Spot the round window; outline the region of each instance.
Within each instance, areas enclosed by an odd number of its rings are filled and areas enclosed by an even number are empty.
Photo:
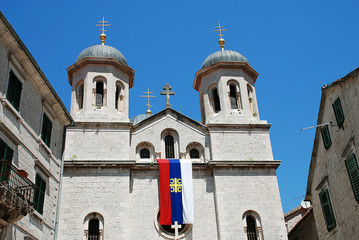
[[[160,212],[158,208],[157,213],[155,220],[155,226],[158,232],[163,236],[169,239],[175,239],[175,229],[171,227],[173,226],[171,225],[161,225],[160,222]],[[182,224],[179,226],[182,226],[178,229],[178,233],[179,239],[180,239],[184,237],[189,233],[191,232],[193,224]]]

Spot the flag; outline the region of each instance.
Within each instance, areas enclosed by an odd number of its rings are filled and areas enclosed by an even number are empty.
[[[176,221],[180,224],[193,224],[194,220],[193,201],[192,176],[192,161],[189,159],[162,159],[158,160],[159,166],[160,188],[160,225],[172,225]]]

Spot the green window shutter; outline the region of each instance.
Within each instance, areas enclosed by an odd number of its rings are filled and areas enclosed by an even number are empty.
[[[0,141],[0,160],[7,160],[10,165],[12,162],[14,151],[14,150],[9,147],[1,138]],[[10,169],[8,165],[4,162],[0,162],[0,181],[6,181],[9,179],[10,173]]]
[[[43,180],[37,173],[36,175],[35,181],[35,185],[34,202],[34,209],[40,213],[41,214],[43,213],[43,209],[45,196],[46,184],[45,180]]]
[[[328,231],[332,230],[336,225],[336,222],[332,206],[331,201],[329,195],[329,193],[327,189],[324,189],[319,195],[323,213],[326,224]]]
[[[353,190],[356,201],[359,203],[359,172],[358,163],[355,154],[352,154],[349,158],[345,160],[346,165]]]
[[[50,120],[46,115],[44,112],[43,116],[42,129],[41,137],[43,141],[44,141],[46,145],[50,147],[51,134],[52,128],[52,124]]]
[[[22,88],[22,84],[21,82],[12,71],[10,71],[9,82],[6,96],[9,101],[14,107],[17,110],[19,110],[20,105],[20,101]]]
[[[335,115],[337,122],[338,126],[342,126],[344,122],[345,119],[344,114],[340,100],[339,96],[334,102],[333,104],[332,104]]]
[[[329,131],[328,125],[324,125],[326,126],[321,127],[321,132],[324,146],[326,149],[329,148],[332,143]]]

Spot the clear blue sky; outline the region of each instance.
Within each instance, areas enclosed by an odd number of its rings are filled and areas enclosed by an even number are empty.
[[[129,64],[135,71],[135,85],[130,91],[130,117],[146,112],[145,99],[139,97],[148,87],[158,97],[151,100],[154,114],[165,107],[165,97],[159,94],[165,82],[171,84],[176,95],[171,98],[173,108],[196,120],[200,121],[199,95],[192,87],[195,74],[199,70],[204,59],[210,54],[219,50],[218,37],[213,31],[219,19],[228,30],[224,34],[227,49],[238,51],[250,61],[251,65],[259,74],[255,87],[258,100],[260,117],[273,124],[270,131],[274,158],[283,162],[277,171],[284,213],[299,205],[305,194],[309,166],[314,137],[314,130],[300,131],[301,128],[316,124],[322,85],[332,82],[353,70],[359,65],[359,2],[326,0],[310,1],[189,1],[185,0],[149,1],[66,1],[16,1],[1,1],[1,10],[32,54],[53,86],[69,110],[71,89],[68,81],[66,68],[73,64],[82,50],[92,45],[99,44],[99,28],[94,25],[104,16],[112,25],[107,28],[107,44],[115,47],[123,53]]]

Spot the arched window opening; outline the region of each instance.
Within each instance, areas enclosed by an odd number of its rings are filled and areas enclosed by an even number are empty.
[[[115,101],[115,109],[119,110],[118,109],[119,103],[120,98],[119,100],[120,96],[120,89],[118,85],[116,85]]]
[[[229,96],[230,98],[231,108],[234,109],[238,109],[238,102],[237,95],[236,86],[232,84],[229,86],[230,90]]]
[[[150,158],[150,152],[147,148],[143,148],[140,152],[140,158]]]
[[[104,92],[104,83],[101,81],[97,81],[96,84],[96,106],[103,106]]]
[[[88,240],[99,240],[100,235],[99,224],[99,220],[95,218],[90,220],[88,226]]]
[[[166,157],[167,159],[174,158],[174,140],[173,136],[169,135],[168,134],[165,138],[165,151]]]
[[[247,236],[248,240],[258,240],[257,233],[257,229],[256,222],[255,218],[249,215],[249,216],[246,217],[247,229]]]
[[[199,157],[199,151],[196,149],[191,149],[190,152],[190,158],[193,159],[198,159]]]
[[[250,107],[250,112],[251,110],[252,114],[256,114],[255,107],[253,90],[251,86],[249,85],[247,85],[248,98]]]
[[[219,96],[218,93],[217,88],[214,88],[213,91],[214,108],[214,110],[216,113],[220,111],[221,111],[220,102]]]
[[[84,85],[83,83],[79,85],[78,93],[78,97],[79,109],[82,109],[83,108],[84,94]]]

